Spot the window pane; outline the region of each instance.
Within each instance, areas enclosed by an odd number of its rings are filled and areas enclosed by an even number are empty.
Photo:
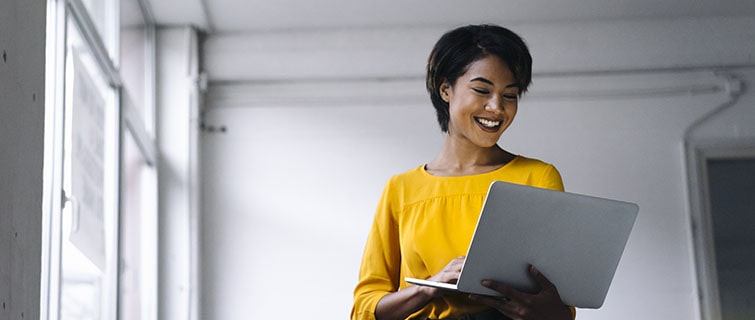
[[[121,246],[121,267],[119,292],[120,306],[119,311],[121,320],[153,319],[155,314],[157,259],[157,237],[156,233],[157,225],[154,180],[155,171],[146,162],[132,135],[124,130],[121,190],[121,218],[120,222]]]
[[[151,85],[152,67],[150,51],[152,46],[149,30],[137,0],[121,0],[120,5],[120,63],[119,71],[123,84],[121,95],[122,114],[126,115],[124,120],[130,123],[129,130],[122,128],[123,139],[121,165],[120,257],[121,267],[119,278],[119,320],[149,320],[157,318],[156,306],[157,298],[157,241],[156,172],[149,164],[138,145],[134,135],[148,140],[152,132],[152,116]],[[153,144],[153,141],[138,141],[143,145]],[[146,132],[132,133],[133,130]],[[137,126],[132,122],[140,122]]]
[[[114,24],[117,11],[117,0],[81,0],[88,13],[90,18],[94,24],[102,41],[109,53],[112,60],[117,62],[115,48],[116,50],[117,26]]]
[[[142,119],[147,121],[146,116],[145,108],[149,103],[146,99],[145,91],[150,82],[147,79],[146,63],[147,55],[146,47],[147,39],[147,32],[143,18],[137,0],[122,0],[120,3],[120,67],[119,69],[126,92]]]
[[[114,309],[117,242],[115,200],[113,196],[116,146],[114,133],[115,125],[115,91],[108,85],[94,60],[88,45],[84,42],[73,22],[69,21],[67,38],[65,122],[64,161],[64,190],[68,200],[64,209],[62,222],[60,319],[111,319]]]

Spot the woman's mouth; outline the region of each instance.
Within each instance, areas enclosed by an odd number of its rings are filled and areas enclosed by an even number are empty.
[[[494,132],[497,131],[500,126],[501,122],[501,121],[487,119],[483,118],[475,117],[475,121],[486,131],[490,132]]]

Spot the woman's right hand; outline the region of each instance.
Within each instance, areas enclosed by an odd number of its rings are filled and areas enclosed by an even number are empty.
[[[460,256],[450,261],[441,271],[426,280],[438,282],[450,283],[455,284],[458,280],[459,276],[465,260],[465,256]],[[431,298],[436,298],[441,296],[449,292],[442,289],[431,287],[427,287],[422,287]]]
[[[420,309],[433,299],[450,292],[445,290],[426,286],[413,285],[398,291],[385,295],[378,303],[376,307],[375,314],[376,318],[382,320],[387,319],[403,319]],[[451,283],[456,283],[459,277],[465,258],[463,256],[451,260],[440,272],[427,279],[433,281]]]

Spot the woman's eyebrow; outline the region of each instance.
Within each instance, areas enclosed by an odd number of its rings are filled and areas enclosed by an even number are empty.
[[[470,82],[473,82],[477,81],[489,84],[489,85],[493,85],[495,84],[491,81],[485,78],[481,77],[478,77],[471,79]],[[516,83],[513,83],[506,85],[505,88],[518,87],[518,84]]]
[[[481,77],[478,77],[471,79],[470,82],[474,82],[477,81],[489,84],[489,85],[493,85],[495,84],[491,81],[485,78]]]

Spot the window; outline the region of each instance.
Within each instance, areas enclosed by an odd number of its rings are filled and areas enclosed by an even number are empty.
[[[109,85],[106,75],[98,65],[92,48],[82,36],[80,25],[69,18],[66,39],[65,94],[66,98],[64,103],[65,133],[63,160],[63,189],[66,199],[62,216],[60,305],[60,319],[110,319],[114,311],[117,283],[118,213],[115,206],[117,199],[117,130],[117,90]]]
[[[156,179],[154,141],[154,84],[154,28],[145,10],[137,0],[121,0],[120,5],[120,45],[121,57],[119,68],[123,83],[121,94],[121,105],[124,127],[121,131],[121,157],[120,255],[119,320],[157,319],[157,250]]]
[[[156,191],[157,177],[154,164],[154,52],[154,27],[141,2],[137,0],[48,0],[47,80],[46,123],[45,165],[53,169],[46,171],[52,176],[45,185],[49,200],[45,202],[43,237],[43,265],[41,303],[42,319],[156,319],[157,238]]]

